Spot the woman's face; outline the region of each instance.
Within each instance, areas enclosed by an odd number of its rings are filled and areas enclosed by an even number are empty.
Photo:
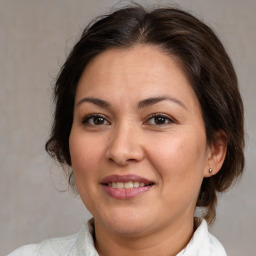
[[[95,222],[98,226],[120,234],[144,234],[168,227],[184,225],[188,221],[192,220],[201,183],[204,177],[208,175],[210,150],[207,144],[204,124],[198,101],[177,59],[166,55],[157,48],[153,46],[138,45],[130,49],[124,50],[113,49],[105,51],[92,60],[82,74],[77,89],[74,110],[74,118],[70,136],[70,151],[75,180],[79,193],[85,205],[95,218]]]

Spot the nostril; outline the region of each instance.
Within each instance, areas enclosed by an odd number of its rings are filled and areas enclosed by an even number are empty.
[[[112,152],[108,152],[107,157],[109,162],[117,164],[120,166],[125,166],[130,163],[135,162],[136,162],[140,161],[140,157],[132,156],[133,153],[131,152],[123,152],[116,153]]]

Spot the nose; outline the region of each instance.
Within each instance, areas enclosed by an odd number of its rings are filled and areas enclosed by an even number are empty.
[[[122,125],[112,131],[111,137],[109,141],[109,144],[106,151],[106,155],[109,161],[110,161],[120,166],[125,166],[130,163],[133,162],[137,162],[141,161],[144,157],[144,152],[143,147],[141,143],[142,139],[141,136],[143,135],[137,130],[140,129],[131,125]]]

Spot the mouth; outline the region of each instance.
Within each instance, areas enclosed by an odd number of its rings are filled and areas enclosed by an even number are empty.
[[[106,184],[103,184],[109,187],[115,188],[118,189],[129,189],[141,187],[150,186],[154,185],[154,183],[145,184],[145,183],[137,181],[130,181],[126,182],[110,182]]]
[[[129,174],[131,175],[113,175],[105,177],[100,184],[114,188],[121,189],[129,189],[147,186],[151,186],[155,184],[154,182],[147,179],[139,176],[137,175],[133,175]]]
[[[130,199],[138,196],[150,190],[155,184],[154,182],[136,175],[126,175],[122,176],[118,175],[112,175],[107,177],[106,177],[102,180],[101,184],[108,195],[117,199]]]

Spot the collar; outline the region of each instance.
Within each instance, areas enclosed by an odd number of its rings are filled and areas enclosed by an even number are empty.
[[[192,238],[185,248],[179,253],[175,256],[226,256],[225,250],[218,240],[212,235],[208,231],[207,222],[203,219],[197,221],[198,227],[194,233]],[[87,223],[82,226],[78,235],[77,239],[75,243],[67,255],[68,256],[99,256],[99,255],[94,246],[94,222],[91,218]]]

